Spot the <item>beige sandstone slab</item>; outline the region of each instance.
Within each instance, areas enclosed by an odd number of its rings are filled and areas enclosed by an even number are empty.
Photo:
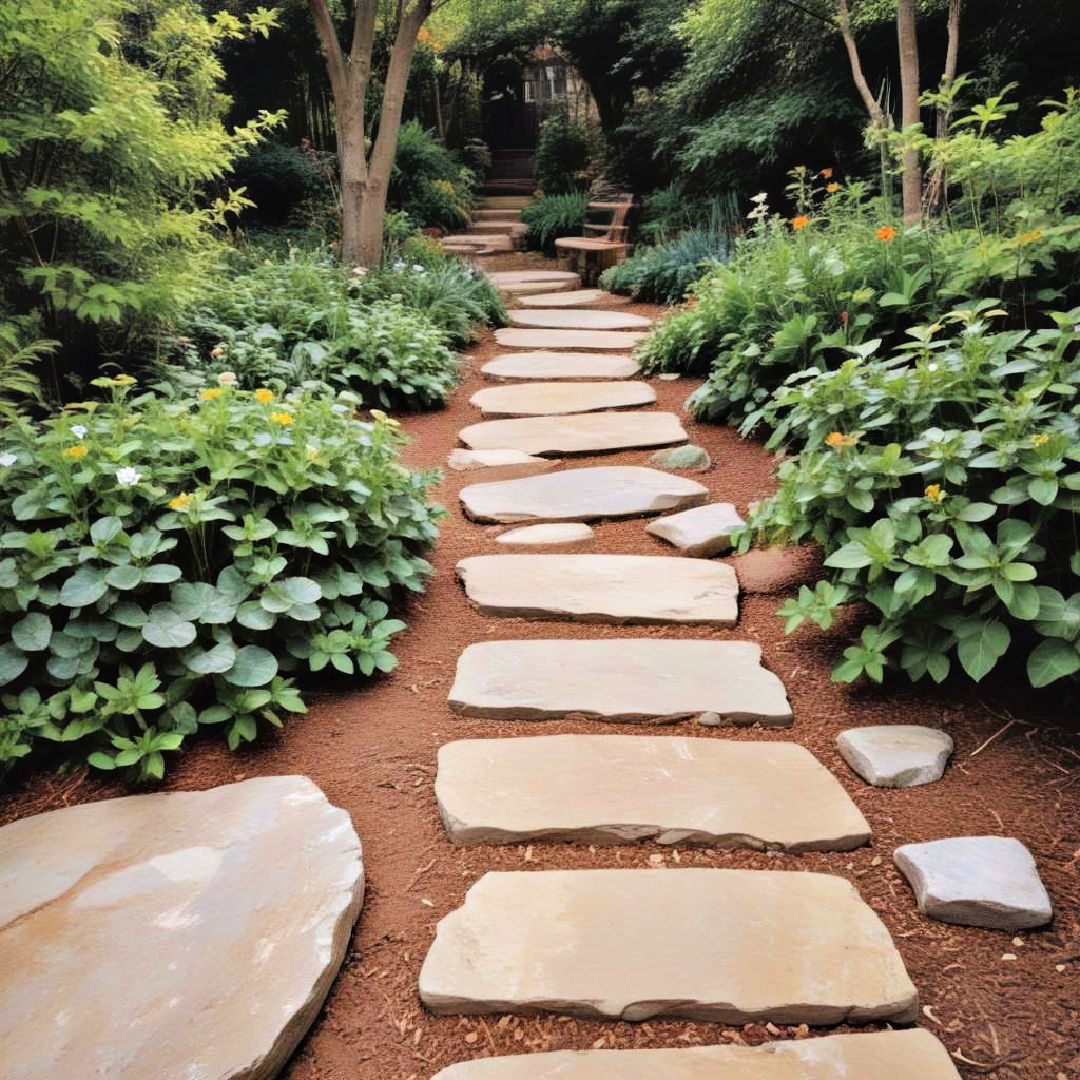
[[[513,529],[496,537],[496,543],[507,547],[526,548],[580,548],[589,545],[594,537],[594,531],[589,525],[578,523],[552,523],[531,525]]]
[[[573,282],[576,287],[580,282],[580,275],[575,272],[550,269],[522,270],[500,271],[491,272],[488,276],[493,283],[500,288],[507,284],[523,282],[535,283],[540,282]]]
[[[732,546],[730,537],[734,529],[745,524],[732,503],[716,503],[694,508],[650,522],[646,527],[646,532],[667,541],[687,557],[710,557],[730,550]]]
[[[459,495],[465,514],[471,519],[484,522],[512,523],[576,521],[587,521],[645,515],[701,504],[709,498],[708,488],[690,479],[639,466],[604,466],[563,470],[547,475],[463,487]]]
[[[715,1045],[668,1049],[561,1051],[486,1058],[458,1063],[439,1072],[432,1080],[961,1080],[946,1047],[926,1029],[913,1028],[774,1042],[756,1046]]]
[[[319,788],[303,776],[279,776],[254,779],[201,792],[172,792],[106,800],[25,818],[0,830],[0,1073],[7,1080],[106,1078],[110,1080],[188,1080],[192,1078],[263,1080],[277,1075],[320,1009],[342,960],[364,895],[360,845],[347,813],[330,805]]]
[[[534,350],[543,349],[592,350],[604,351],[632,349],[647,335],[643,332],[610,330],[588,330],[505,327],[495,331],[496,342],[503,346]]]
[[[486,378],[495,381],[530,380],[619,380],[633,378],[640,370],[638,363],[628,355],[573,352],[551,352],[543,350],[499,355],[484,365],[480,373]]]
[[[629,297],[611,293],[601,289],[577,289],[553,296],[539,295],[522,297],[519,302],[522,307],[533,308],[557,308],[586,307],[599,304],[623,304],[629,302]]]
[[[673,1017],[737,1025],[751,1022],[822,1025],[879,1021],[912,1022],[918,1018],[918,996],[885,926],[846,879],[822,873],[726,869],[682,868],[499,872],[486,873],[467,893],[463,905],[442,919],[419,976],[420,997],[438,1015],[546,1011],[634,1021]]]
[[[595,411],[624,409],[653,404],[656,400],[655,390],[643,381],[590,383],[581,381],[565,383],[546,382],[487,387],[476,392],[470,399],[470,404],[480,409],[485,418],[510,418],[552,415],[565,415]]]
[[[521,297],[549,294],[565,294],[574,289],[577,283],[569,281],[512,281],[497,285],[498,290],[509,295]]]
[[[580,554],[473,555],[458,562],[456,570],[469,600],[483,615],[626,624],[667,623],[731,627],[738,620],[738,588],[734,571],[724,564],[693,559],[630,555]]]
[[[699,737],[612,735],[559,735],[456,741],[440,748],[435,793],[449,837],[456,844],[506,844],[538,839],[570,841],[583,844],[617,844],[649,838],[661,844],[702,843],[717,847],[748,847],[792,852],[850,850],[870,841],[871,829],[838,780],[804,747],[788,742],[740,742]]]
[[[564,416],[545,416],[487,421],[465,427],[458,433],[459,440],[470,449],[511,448],[541,456],[596,454],[639,448],[675,445],[688,441],[688,436],[675,413],[630,411],[575,414]]]
[[[469,450],[460,448],[450,450],[447,461],[448,466],[455,471],[472,471],[489,468],[504,468],[514,466],[530,466],[536,471],[546,471],[556,466],[557,462],[550,459],[532,456],[519,450],[504,449]]]
[[[478,718],[538,720],[575,716],[617,722],[671,722],[690,717],[706,717],[706,723],[744,725],[757,722],[767,726],[791,726],[792,713],[782,681],[761,664],[761,646],[751,642],[647,638],[616,638],[488,641],[470,644],[460,656],[448,702],[453,712]]]
[[[652,325],[652,320],[644,316],[626,312],[586,309],[559,309],[545,310],[515,310],[508,312],[511,325],[530,328],[608,331],[646,329]]]

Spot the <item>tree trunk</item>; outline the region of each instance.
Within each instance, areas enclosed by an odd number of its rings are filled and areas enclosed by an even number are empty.
[[[919,101],[920,89],[919,58],[916,27],[916,0],[898,0],[897,11],[897,22],[901,87],[901,126],[904,131],[920,123],[921,118]],[[902,189],[904,222],[910,225],[920,221],[922,214],[922,181],[918,151],[912,147],[906,147],[902,153]]]
[[[947,95],[952,89],[958,68],[960,24],[962,0],[949,0],[947,27],[947,48],[945,65],[941,82],[941,93]],[[946,182],[945,169],[940,157],[935,163],[929,182],[926,200],[927,215],[937,216],[944,207]],[[936,130],[937,139],[941,141],[947,138],[950,124],[952,107],[950,96],[938,106]]]
[[[837,20],[848,55],[853,79],[870,117],[872,126],[878,130],[884,130],[887,126],[887,120],[879,101],[873,94],[865,77],[857,47],[850,25],[850,12],[848,0],[837,0]]]

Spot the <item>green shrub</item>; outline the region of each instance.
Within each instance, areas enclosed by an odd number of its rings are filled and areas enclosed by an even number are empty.
[[[529,246],[552,254],[555,250],[555,240],[560,237],[582,234],[589,199],[586,193],[575,193],[546,196],[529,203],[521,212],[521,220],[527,227],[526,242]]]
[[[728,248],[727,233],[694,228],[684,232],[673,241],[639,249],[631,258],[606,270],[601,277],[601,286],[615,293],[629,294],[642,301],[673,305],[685,299],[688,290],[708,268],[723,261]]]
[[[547,196],[551,196],[579,191],[588,186],[587,172],[590,162],[590,150],[588,133],[582,125],[572,122],[565,110],[561,110],[542,122],[534,164],[536,180],[539,188]]]
[[[86,404],[40,426],[24,421],[4,428],[0,509],[0,683],[4,688],[0,736],[0,765],[51,751],[102,769],[137,767],[141,779],[161,777],[164,756],[206,725],[220,725],[231,748],[255,738],[260,722],[281,726],[283,715],[305,709],[290,676],[331,666],[346,674],[393,670],[389,640],[404,624],[388,617],[388,605],[402,588],[419,592],[430,570],[420,553],[435,537],[435,513],[424,498],[433,476],[408,472],[396,461],[402,441],[394,421],[358,422],[349,403],[303,394],[282,401],[265,388],[250,394],[223,384],[205,388],[196,400],[130,396],[132,378],[106,380],[112,400]]]
[[[452,231],[463,228],[468,222],[468,214],[475,178],[471,171],[462,166],[453,153],[441,144],[418,121],[410,120],[402,125],[388,191],[388,204],[392,209],[405,211],[414,222],[426,227],[437,227]]]

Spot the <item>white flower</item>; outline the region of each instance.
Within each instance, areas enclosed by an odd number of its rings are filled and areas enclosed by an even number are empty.
[[[414,272],[423,273],[425,272],[425,267],[420,264],[413,264],[411,268]]]
[[[352,275],[359,277],[364,277],[369,273],[368,268],[361,266],[357,266],[352,269]]]
[[[332,412],[340,414],[344,414],[349,412],[349,408],[345,405],[340,403],[336,403],[331,406]]]
[[[87,433],[87,427],[80,424],[72,425],[71,431],[76,437],[76,438],[81,440]]]
[[[929,363],[927,366],[927,371],[932,372],[938,370],[938,364],[934,363]]]
[[[8,468],[16,463],[18,461],[16,454],[6,453],[0,456],[0,467]]]
[[[139,483],[142,477],[140,473],[133,467],[123,467],[116,472],[116,479],[119,485],[126,487],[130,487]]]
[[[229,371],[218,373],[217,378],[218,385],[230,387],[236,386],[238,381],[235,372]]]
[[[760,192],[752,197],[752,201],[756,203],[762,203],[766,201],[768,197],[768,192]]]

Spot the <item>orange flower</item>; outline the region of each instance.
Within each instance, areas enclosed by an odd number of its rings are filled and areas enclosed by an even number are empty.
[[[834,169],[830,168],[825,168],[821,170],[819,175],[823,178],[828,179],[832,179]]]
[[[274,393],[266,387],[260,387],[254,391],[253,397],[257,401],[264,404],[271,403],[274,399]]]
[[[878,240],[885,243],[891,242],[896,237],[896,230],[890,226],[882,226],[877,229],[875,235]]]
[[[793,229],[797,231],[804,229],[809,225],[810,221],[809,216],[800,214],[791,219],[790,223]]]
[[[835,450],[847,449],[852,447],[857,443],[857,438],[838,431],[834,431],[829,434],[825,441],[828,446]]]
[[[939,484],[931,484],[925,490],[925,497],[937,505],[941,505],[947,495]]]
[[[840,190],[841,186],[838,182],[832,182],[827,185],[825,190],[829,193],[832,194]]]
[[[1024,246],[1039,241],[1043,235],[1040,229],[1034,229],[1020,234],[1017,238],[1017,245]]]

